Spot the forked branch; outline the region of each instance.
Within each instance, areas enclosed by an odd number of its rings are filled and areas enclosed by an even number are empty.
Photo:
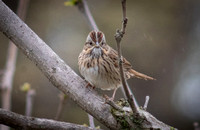
[[[111,112],[111,107],[105,103],[103,97],[99,96],[95,91],[85,88],[87,83],[81,78],[61,59],[59,57],[51,48],[47,45],[22,21],[18,17],[0,0],[0,31],[2,32],[17,45],[28,58],[36,64],[36,65],[43,73],[49,80],[52,84],[72,99],[84,110],[90,114],[107,127],[111,129],[119,129],[122,127],[113,116]],[[142,110],[138,110],[144,115],[141,117],[144,117],[140,125],[141,128],[152,129],[157,129],[155,128],[164,129],[170,129],[171,127],[161,122],[154,117],[149,113]],[[4,118],[1,115],[0,118]],[[12,122],[17,122],[17,120]]]
[[[159,121],[149,113],[145,111],[146,110],[148,103],[149,99],[148,97],[146,98],[144,107],[145,110],[140,109],[139,108],[135,98],[134,97],[130,89],[129,88],[128,84],[125,79],[123,68],[122,59],[121,45],[121,41],[125,33],[126,28],[128,20],[126,16],[126,0],[121,0],[123,16],[122,17],[122,26],[121,30],[117,30],[115,36],[116,41],[117,45],[118,56],[119,62],[120,74],[123,87],[126,95],[128,99],[128,103],[129,103],[133,113],[132,113],[133,115],[129,115],[123,118],[126,119],[130,119],[128,120],[125,121],[129,124],[127,128],[130,129],[130,128],[135,129],[147,129],[145,128],[152,129],[158,128],[161,129],[172,129],[170,128],[176,129],[174,128],[169,126]],[[133,120],[131,120],[130,116],[132,116]],[[137,123],[140,122],[139,124]]]
[[[120,74],[122,83],[124,90],[125,93],[128,99],[128,101],[132,109],[133,113],[138,113],[138,106],[134,97],[129,88],[127,83],[125,79],[123,68],[122,59],[121,44],[120,45],[123,36],[124,36],[128,20],[126,16],[126,0],[122,0],[122,10],[123,14],[122,18],[123,22],[122,20],[122,26],[121,30],[117,30],[115,36],[115,37],[117,44],[118,57],[119,61]]]
[[[110,111],[111,107],[104,103],[104,98],[100,96],[94,91],[90,90],[85,87],[87,83],[70,68],[46,43],[42,40],[18,17],[0,0],[0,31],[4,33],[7,37],[13,41],[17,47],[21,49],[21,50],[43,73],[47,77],[51,83],[69,97],[76,103],[84,110],[94,117],[109,128],[112,129],[119,129],[120,126],[118,125],[116,120],[113,116]]]

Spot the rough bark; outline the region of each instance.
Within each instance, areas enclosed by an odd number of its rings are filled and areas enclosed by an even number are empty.
[[[89,113],[103,124],[112,129],[116,129],[119,128],[115,119],[112,115],[110,111],[110,106],[105,103],[104,99],[100,96],[93,90],[89,89],[85,87],[87,83],[79,76],[67,65],[65,63],[51,48],[47,45],[21,20],[0,0],[0,31],[4,33],[8,38],[12,40],[21,51],[38,67],[49,80],[52,84],[72,99],[84,110]]]
[[[80,77],[67,65],[65,63],[62,59],[60,59],[58,55],[49,47],[22,21],[0,0],[0,31],[1,31],[18,46],[27,57],[36,64],[36,65],[50,81],[56,87],[72,99],[83,109],[109,128],[112,129],[120,129],[122,125],[121,125],[116,121],[117,118],[115,114],[116,119],[115,119],[111,113],[111,108],[109,105],[105,104],[105,100],[100,96],[93,90],[85,87],[87,83]],[[171,129],[173,128],[165,124],[158,120],[149,113],[143,110],[139,109],[140,118],[138,120],[136,115],[129,115],[128,118],[133,118],[134,122],[130,122],[130,120],[126,120],[131,123],[131,128],[138,128],[138,122],[139,124],[139,128],[150,129]],[[118,114],[123,114],[128,112],[120,112],[119,110]],[[123,124],[124,120],[122,123]]]
[[[17,55],[18,50],[17,48],[12,41],[9,40],[8,50],[7,55],[5,68],[4,73],[2,78],[1,89],[1,96],[2,108],[9,110],[11,109],[12,98],[12,94],[13,80],[15,71]],[[26,15],[28,5],[29,1],[30,0],[20,0],[18,5],[17,14],[22,20],[24,20]],[[6,126],[0,125],[0,129],[3,130],[8,130],[10,129]]]
[[[8,125],[9,126],[15,129],[22,130],[27,130],[25,129],[32,130],[67,130],[71,129],[73,130],[77,129],[86,130],[93,130],[92,128],[81,125],[73,124],[74,123],[59,122],[54,120],[38,118],[24,116],[16,113],[1,109],[0,110],[0,124]]]

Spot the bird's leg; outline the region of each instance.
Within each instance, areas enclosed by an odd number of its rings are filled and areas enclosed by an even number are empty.
[[[90,87],[90,88],[94,89],[95,87],[95,86],[91,84],[85,79],[84,78],[85,82],[87,82],[86,88]]]
[[[115,88],[113,92],[113,94],[111,98],[111,100],[113,100],[114,102],[115,95],[118,88]]]
[[[113,92],[113,94],[111,98],[106,95],[103,96],[107,99],[106,100],[114,101],[115,95],[118,88],[115,88]]]

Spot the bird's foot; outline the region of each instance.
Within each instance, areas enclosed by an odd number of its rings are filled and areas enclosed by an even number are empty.
[[[95,86],[91,85],[88,81],[88,85],[87,83],[86,88],[90,88],[95,89]]]
[[[114,98],[112,97],[110,97],[104,94],[103,96],[106,100],[110,101],[114,101]]]

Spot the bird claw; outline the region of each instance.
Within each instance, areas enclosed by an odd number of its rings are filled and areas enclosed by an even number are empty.
[[[90,88],[89,87],[93,89],[95,89],[95,86],[94,86],[89,83],[86,85],[86,88]]]
[[[103,96],[106,100],[110,101],[114,101],[114,98],[112,97],[110,97],[104,94]]]

